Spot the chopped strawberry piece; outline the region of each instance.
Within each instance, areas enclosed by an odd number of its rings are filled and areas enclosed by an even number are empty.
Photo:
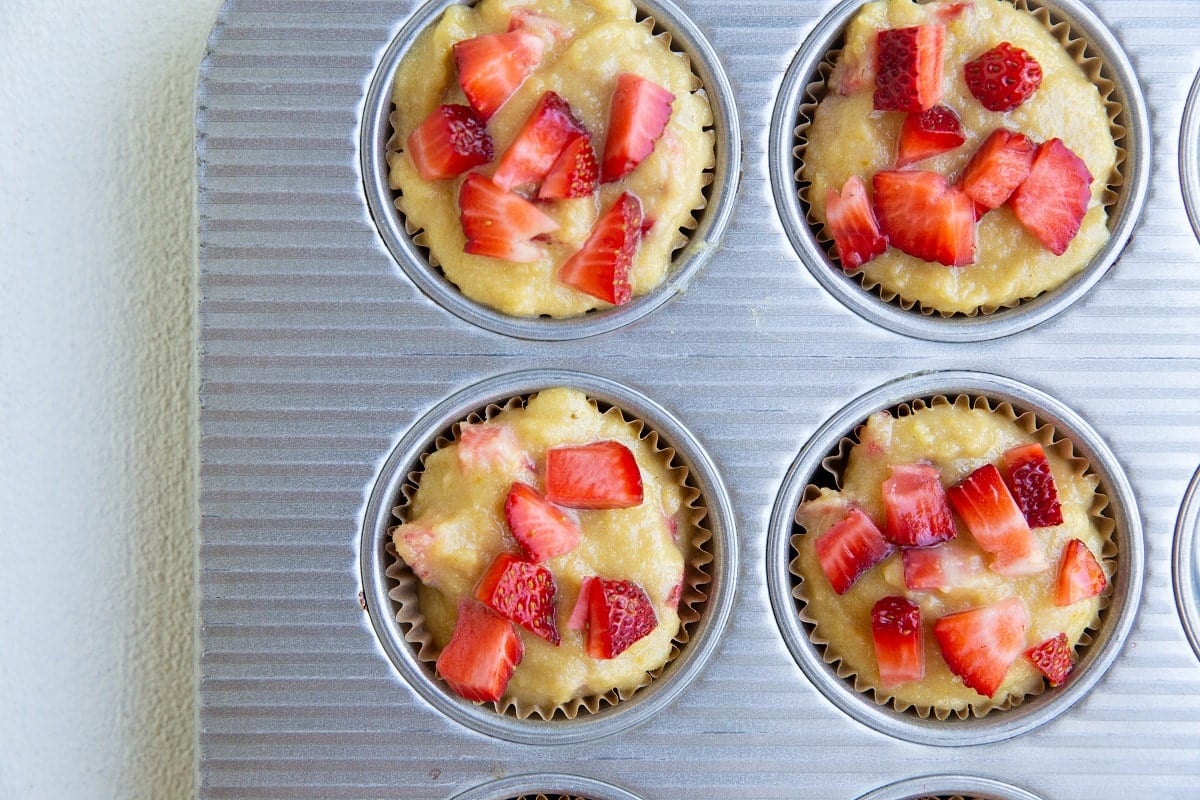
[[[633,260],[641,241],[643,218],[641,201],[631,193],[625,191],[597,221],[584,245],[564,263],[558,274],[559,281],[565,285],[615,305],[627,304],[632,298],[632,288],[629,275]]]
[[[1055,636],[1025,651],[1026,657],[1047,677],[1052,687],[1061,685],[1072,670],[1073,666],[1071,651],[1066,634],[1061,632]]]
[[[1069,606],[1081,600],[1097,596],[1107,587],[1107,579],[1103,568],[1084,542],[1079,539],[1071,539],[1066,546],[1060,561],[1056,584],[1055,603],[1059,606]]]
[[[963,13],[974,9],[973,3],[968,1],[946,0],[933,0],[935,1],[924,4],[926,8],[932,12],[936,18],[946,23],[951,23],[963,14]]]
[[[888,170],[877,173],[873,178],[875,210],[882,230],[891,245],[912,256],[950,266],[958,266],[973,263],[975,259],[975,213],[973,201],[959,189],[950,185],[941,174],[921,170]]]
[[[963,520],[971,534],[980,547],[992,556],[990,568],[1001,575],[1016,576],[1034,574],[1048,568],[1042,544],[1032,532],[996,467],[991,464],[984,464],[946,492],[950,504]]]
[[[470,106],[448,104],[439,106],[419,125],[413,130],[407,141],[408,151],[421,177],[428,181],[453,178],[474,167],[490,162],[494,155],[494,145],[484,122]]]
[[[512,623],[498,615],[485,606],[469,598],[461,598],[458,605],[458,618],[450,641],[438,657],[435,668],[455,693],[468,700],[478,702],[499,700],[505,690],[514,670],[524,657],[524,647]]]
[[[851,176],[845,183],[840,192],[830,187],[826,195],[826,215],[829,232],[833,236],[836,255],[844,268],[852,270],[887,250],[887,240],[881,233],[863,181],[857,176]]]
[[[1037,145],[1025,135],[1003,128],[997,128],[978,148],[964,171],[961,181],[962,190],[977,203],[989,209],[997,208],[1005,203],[1013,192],[1028,176]]]
[[[560,642],[555,615],[555,597],[557,590],[552,574],[544,566],[520,560],[509,553],[500,553],[484,574],[476,588],[475,597],[503,617],[522,626],[534,634],[557,646]]]
[[[504,190],[482,175],[472,172],[464,181],[459,192],[460,219],[466,239],[465,252],[495,258],[527,263],[539,260],[544,250],[532,241],[535,237],[557,230],[558,223],[520,196]]]
[[[951,671],[962,679],[964,684],[989,698],[994,697],[1004,680],[1010,665],[1023,653],[1029,621],[1028,611],[1020,597],[1011,596],[995,603],[944,616],[934,622],[934,634],[944,659]]]
[[[589,600],[589,612],[585,646],[588,656],[600,659],[609,659],[617,657],[632,645],[652,632],[658,626],[658,620],[651,601],[642,587],[633,581],[596,578],[590,583]]]
[[[905,588],[916,591],[938,591],[945,592],[969,586],[983,573],[984,566],[981,557],[956,540],[952,540],[930,547],[904,549],[902,556]]]
[[[406,522],[398,528],[399,541],[394,541],[400,555],[421,582],[430,586],[437,586],[436,576],[430,564],[428,554],[436,542],[437,534],[433,528],[414,522]]]
[[[622,443],[610,439],[579,446],[564,446],[552,448],[546,453],[545,496],[548,501],[565,507],[596,510],[624,508],[640,505],[643,499],[643,489],[641,473],[633,453]]]
[[[526,7],[518,7],[511,10],[508,31],[523,30],[539,36],[548,46],[568,41],[571,37],[571,31],[566,27],[547,15],[536,12]]]
[[[546,175],[537,196],[542,200],[588,197],[598,188],[598,163],[590,137],[586,135],[580,135],[573,138],[565,147]]]
[[[1023,226],[1056,255],[1062,255],[1078,232],[1090,201],[1092,176],[1084,162],[1059,139],[1055,138],[1042,144],[1034,157],[1029,174],[1011,196],[1009,204]]]
[[[872,609],[872,631],[877,665],[881,684],[886,688],[923,678],[925,671],[921,614],[919,606],[903,597],[889,596],[876,601]]]
[[[581,532],[577,522],[561,509],[548,502],[537,490],[525,483],[516,482],[511,487],[503,507],[508,527],[522,549],[531,561],[539,562],[570,552],[579,543]]]
[[[1062,524],[1063,516],[1053,475],[1042,445],[1037,442],[1016,447],[1005,452],[1003,457],[1007,468],[1008,485],[1021,511],[1030,527],[1046,527]]]
[[[844,519],[832,526],[817,538],[814,543],[817,556],[823,570],[835,592],[840,595],[845,593],[861,576],[892,553],[894,549],[868,515],[858,508],[852,508]]]
[[[508,190],[530,187],[538,188],[569,142],[582,135],[586,135],[586,130],[577,118],[565,99],[551,91],[543,94],[510,145],[502,155],[492,180],[500,188]]]
[[[964,65],[964,73],[967,86],[972,95],[988,110],[999,112],[1010,111],[1025,102],[1041,86],[1042,72],[1040,65],[1029,53],[1005,41]]]
[[[542,59],[545,47],[543,39],[533,33],[519,29],[503,33],[483,34],[454,44],[452,50],[458,73],[458,81],[471,106],[486,121],[505,103]]]
[[[607,183],[621,179],[634,170],[652,151],[655,144],[662,134],[671,115],[674,94],[654,82],[631,73],[623,73],[618,78],[611,102],[608,132],[602,160],[601,181]]]
[[[566,627],[570,630],[579,631],[585,630],[590,613],[591,591],[592,585],[598,578],[591,576],[584,578],[581,584],[579,594],[570,614]]]
[[[462,424],[459,429],[457,453],[458,465],[462,471],[469,473],[493,469],[514,474],[525,471],[532,471],[533,465],[530,456],[523,448],[515,431],[507,425],[496,423]]]
[[[682,596],[683,586],[683,580],[681,576],[680,581],[672,587],[666,598],[665,602],[669,607],[677,609]]]
[[[911,112],[906,117],[899,132],[896,166],[902,167],[954,149],[962,145],[965,140],[960,119],[953,109],[942,105],[935,105],[922,112]]]
[[[879,31],[876,38],[876,74],[873,100],[875,110],[890,111],[922,112],[934,106],[940,100],[943,71],[942,52],[946,29],[940,24],[925,25]]]
[[[885,538],[892,543],[904,547],[926,547],[954,538],[957,533],[938,470],[928,464],[892,465],[890,477],[882,482],[882,495],[886,513]]]

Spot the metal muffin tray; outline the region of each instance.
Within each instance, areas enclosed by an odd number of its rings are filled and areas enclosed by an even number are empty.
[[[376,156],[393,60],[416,28],[447,0],[227,0],[202,65],[198,96],[199,354],[201,405],[199,592],[198,793],[205,798],[319,798],[664,800],[672,798],[903,800],[926,799],[1200,798],[1200,535],[1200,237],[1200,4],[1189,0],[1065,0],[1037,3],[1071,19],[1108,58],[1129,106],[1128,176],[1111,247],[1079,283],[1017,315],[939,322],[849,292],[821,270],[819,245],[792,205],[789,164],[795,102],[817,42],[832,42],[857,0],[654,0],[639,4],[692,58],[717,102],[718,167],[698,246],[681,253],[671,282],[630,314],[595,315],[564,326],[505,320],[453,299],[383,207]],[[432,420],[445,425],[463,400],[530,391],[529,376],[570,382],[659,422],[695,467],[719,514],[718,594],[695,651],[654,694],[606,720],[510,726],[438,698],[395,634],[383,629],[376,545],[395,460],[410,452]],[[876,719],[807,656],[780,600],[791,496],[811,450],[853,414],[911,391],[988,392],[1032,405],[1078,435],[1111,491],[1127,550],[1108,620],[1118,623],[1087,655],[1077,680],[1019,714],[963,728],[965,743],[910,720]]]

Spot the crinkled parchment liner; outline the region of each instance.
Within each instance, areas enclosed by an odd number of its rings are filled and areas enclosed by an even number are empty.
[[[1049,424],[1039,419],[1033,411],[1017,409],[1007,401],[994,402],[986,396],[959,394],[952,400],[943,395],[915,399],[888,409],[895,417],[905,417],[929,407],[953,405],[962,409],[981,409],[1007,417],[1070,465],[1076,477],[1091,476],[1097,484],[1090,512],[1090,516],[1104,540],[1100,559],[1110,564],[1119,554],[1113,535],[1117,524],[1107,510],[1110,503],[1088,461],[1077,454],[1071,441],[1060,434]],[[791,593],[796,602],[797,611],[810,639],[839,678],[851,684],[856,692],[872,694],[878,705],[890,705],[894,710],[926,719],[931,715],[943,721],[953,713],[963,720],[972,715],[982,717],[995,710],[1018,707],[1029,697],[1039,695],[1046,687],[1025,696],[1003,698],[999,703],[987,700],[969,704],[966,710],[921,706],[903,701],[862,679],[844,663],[827,640],[821,636],[819,621],[806,612],[807,600],[805,596],[798,554],[800,537],[807,535],[797,518],[794,522],[791,540],[793,556],[788,568],[793,577]],[[865,422],[841,439],[838,444],[821,462],[825,475],[814,474],[803,492],[802,504],[818,497],[821,488],[841,490],[841,476],[848,465],[850,450],[859,443],[859,434]],[[1097,618],[1081,633],[1076,652],[1084,654],[1093,640],[1091,633],[1105,623],[1113,585],[1111,578],[1101,598]]]
[[[1124,182],[1122,168],[1128,157],[1124,106],[1114,99],[1115,82],[1110,69],[1101,56],[1082,36],[1075,33],[1069,18],[1053,13],[1033,0],[1009,0],[1017,9],[1030,13],[1045,26],[1079,65],[1087,78],[1096,85],[1105,104],[1117,153],[1113,170],[1102,196],[1110,232],[1115,224],[1112,212],[1118,202]],[[825,233],[824,227],[810,217],[811,209],[806,197],[811,184],[802,178],[803,156],[808,141],[806,132],[811,125],[818,104],[829,88],[828,80],[845,42],[840,37],[827,55],[818,65],[814,77],[804,89],[797,115],[797,125],[794,130],[793,167],[802,210],[817,239],[823,247],[832,269],[842,269],[832,258],[833,239]],[[844,270],[845,274],[855,279],[864,290],[873,293],[885,302],[907,311],[915,309],[927,317],[936,314],[945,318],[987,315],[1003,309],[1015,307],[1034,297],[1021,298],[1006,304],[980,306],[971,313],[947,313],[922,303],[919,298],[905,296],[887,289],[872,280],[860,269]]]
[[[411,221],[404,208],[404,198],[399,185],[392,177],[394,163],[403,157],[402,150],[403,142],[399,141],[399,123],[397,117],[398,112],[393,108],[389,115],[392,132],[386,144],[386,157],[388,164],[388,185],[395,194],[393,202],[407,233],[426,258],[430,267],[436,270],[445,280],[450,280],[441,269],[440,264],[429,244],[423,228]],[[677,252],[688,243],[690,234],[699,224],[698,216],[711,202],[712,185],[715,179],[716,155],[714,146],[713,159],[702,175],[701,202],[683,222],[672,248],[672,253]],[[674,47],[670,33],[660,27],[653,18],[644,14],[639,7],[637,21],[651,33],[652,37],[660,39],[669,51],[686,60],[690,66],[692,62],[690,55],[684,50]],[[691,73],[694,81],[691,93],[708,96],[702,80],[692,68]],[[709,102],[710,113],[707,124],[700,129],[715,136],[714,119]]]
[[[684,587],[678,607],[680,625],[667,659],[659,668],[646,673],[643,682],[632,689],[576,698],[558,707],[521,703],[507,696],[492,704],[497,712],[525,719],[535,715],[544,720],[574,718],[629,699],[639,690],[658,678],[686,647],[707,607],[712,579],[710,567],[714,557],[711,551],[712,532],[703,524],[707,514],[702,494],[693,481],[687,467],[676,457],[676,451],[643,421],[629,416],[617,408],[589,397],[589,402],[605,415],[614,415],[638,429],[638,438],[649,444],[684,491],[680,513],[688,518],[680,520],[695,530],[689,551],[685,552]],[[440,652],[426,628],[417,593],[418,579],[393,546],[393,526],[389,531],[385,549],[388,556],[386,574],[392,584],[388,594],[405,639],[417,652],[417,659],[433,667]],[[420,465],[412,469],[401,489],[402,496],[393,509],[393,517],[406,520],[407,509],[417,490],[424,463],[429,454],[454,442],[463,422],[474,424],[490,420],[505,410],[522,407],[536,392],[508,399],[504,404],[490,404],[440,433],[420,457]],[[439,678],[438,686],[449,692]]]

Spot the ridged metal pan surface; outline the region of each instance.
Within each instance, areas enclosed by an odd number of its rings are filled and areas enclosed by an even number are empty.
[[[1147,111],[1148,141],[1138,166],[1148,173],[1143,206],[1123,251],[1086,292],[1037,324],[995,338],[933,337],[876,323],[833,295],[801,260],[777,203],[771,159],[773,113],[803,44],[842,3],[807,0],[656,0],[653,8],[678,8],[720,61],[735,108],[741,161],[715,247],[672,297],[622,326],[540,341],[478,325],[433,300],[395,260],[370,209],[362,159],[370,89],[396,37],[424,6],[411,0],[229,0],[220,12],[201,70],[198,111],[201,428],[199,589],[198,784],[202,798],[580,798],[820,800],[949,797],[1064,799],[1200,798],[1200,653],[1193,650],[1200,579],[1194,476],[1200,466],[1200,243],[1196,216],[1200,155],[1200,4],[1189,0],[1098,0],[1086,6],[1126,56]],[[533,744],[483,734],[444,713],[413,687],[389,657],[366,612],[361,547],[371,496],[391,455],[417,423],[453,396],[527,370],[590,375],[646,398],[687,431],[724,486],[734,539],[735,597],[713,653],[675,698],[644,720],[600,738]],[[801,670],[772,611],[769,535],[774,506],[804,446],[847,406],[895,382],[933,373],[994,375],[1055,400],[1096,435],[1127,481],[1143,544],[1140,595],[1122,642],[1095,683],[1050,720],[996,741],[959,747],[889,735],[848,714]]]

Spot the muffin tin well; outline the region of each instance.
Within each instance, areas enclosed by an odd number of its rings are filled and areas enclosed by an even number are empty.
[[[1179,139],[1179,170],[1186,209],[1195,235],[1200,239],[1200,73],[1197,73],[1190,90],[1186,104]]]
[[[487,783],[455,796],[452,800],[641,800],[637,796],[610,784],[583,777],[563,774],[532,774],[512,776]]]
[[[1200,470],[1198,470],[1189,486],[1182,505],[1176,527],[1173,548],[1173,581],[1175,596],[1185,634],[1197,657],[1200,658]]]
[[[886,786],[862,796],[857,800],[1043,800],[1032,793],[1008,784],[987,778],[953,775],[933,775],[903,781]]]

